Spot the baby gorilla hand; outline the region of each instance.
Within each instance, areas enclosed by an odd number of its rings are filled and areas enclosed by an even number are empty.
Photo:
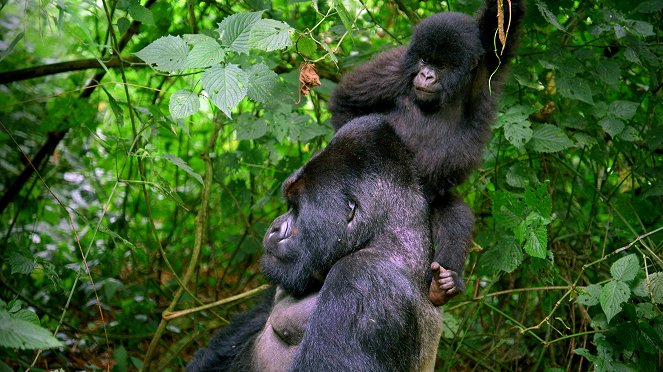
[[[458,274],[454,271],[444,269],[438,262],[432,262],[431,267],[433,276],[429,291],[429,300],[436,306],[441,306],[445,304],[453,297],[460,293],[460,290],[456,287],[455,282],[457,280]]]

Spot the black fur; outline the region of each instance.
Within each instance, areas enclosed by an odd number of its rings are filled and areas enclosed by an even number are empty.
[[[506,66],[514,54],[524,10],[523,1],[513,0],[510,29],[500,67],[490,79],[499,62],[493,50],[496,42],[498,51],[502,49],[499,40],[494,41],[497,19],[496,0],[487,0],[485,8],[475,18],[459,13],[440,13],[424,19],[416,28],[410,45],[382,53],[345,76],[332,95],[329,108],[333,115],[332,123],[337,130],[353,118],[372,113],[382,113],[392,125],[414,155],[414,163],[420,174],[426,196],[430,203],[433,237],[438,247],[434,260],[455,273],[456,295],[465,289],[462,273],[467,254],[469,250],[474,219],[468,207],[459,199],[452,196],[449,189],[465,180],[480,163],[483,149],[490,133],[490,125],[494,120],[500,83],[506,75]],[[488,89],[491,80],[492,92]]]
[[[289,293],[286,299],[295,305],[282,307],[280,298],[258,332],[253,325],[232,324],[231,331],[215,336],[206,352],[212,357],[204,360],[197,355],[188,367],[190,371],[208,370],[228,361],[228,345],[237,345],[236,335],[250,337],[244,341],[242,351],[218,370],[365,371],[409,371],[432,367],[439,337],[439,314],[427,297],[427,269],[433,253],[430,238],[427,203],[423,195],[408,151],[393,129],[381,116],[373,115],[356,119],[341,129],[325,149],[284,182],[283,192],[290,208],[288,212],[275,220],[265,235],[262,268],[266,277]],[[302,319],[303,339],[292,344],[284,335],[284,328],[294,326],[286,317]],[[313,305],[299,310],[293,308],[301,302],[291,296],[308,295],[310,288],[320,288]],[[273,321],[276,316],[285,317],[278,325]],[[233,335],[230,340],[217,340],[225,335]],[[209,351],[218,347],[226,351]],[[216,354],[225,358],[214,360]]]

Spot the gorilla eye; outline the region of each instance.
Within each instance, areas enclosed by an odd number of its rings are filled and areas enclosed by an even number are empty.
[[[347,221],[348,223],[350,222],[354,219],[356,208],[356,204],[354,201],[350,201],[348,202],[349,212],[347,217]]]

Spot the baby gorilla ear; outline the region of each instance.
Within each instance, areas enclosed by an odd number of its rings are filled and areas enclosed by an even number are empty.
[[[349,211],[347,217],[347,221],[349,224],[353,220],[355,216],[356,206],[356,202],[355,202],[351,200],[349,202],[348,200],[348,205]]]

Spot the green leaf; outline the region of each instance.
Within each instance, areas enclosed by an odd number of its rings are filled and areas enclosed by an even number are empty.
[[[535,188],[527,188],[525,191],[525,196],[524,200],[526,205],[532,210],[538,212],[543,219],[548,223],[552,216],[552,201],[548,189],[548,181],[540,184]]]
[[[590,284],[588,287],[581,288],[581,292],[576,301],[581,304],[588,306],[593,306],[599,304],[599,298],[601,290],[601,286],[596,284]]]
[[[644,21],[634,20],[629,20],[629,23],[627,27],[629,31],[638,36],[647,37],[655,35],[654,29],[653,25],[649,23]]]
[[[8,348],[16,348],[24,350],[49,349],[63,346],[61,342],[50,334],[52,333],[44,328],[22,319],[17,319],[12,316],[5,310],[0,310],[0,346]]]
[[[516,227],[524,218],[525,208],[524,204],[513,194],[506,191],[496,191],[492,196],[492,212],[496,223],[503,227],[512,228]]]
[[[611,117],[607,117],[599,121],[599,124],[605,132],[609,134],[613,138],[622,132],[626,125],[620,120]]]
[[[248,89],[248,75],[236,65],[229,64],[225,66],[217,65],[206,70],[201,77],[202,86],[209,95],[212,102],[230,118],[232,109],[246,96]]]
[[[174,155],[170,154],[165,154],[160,157],[166,160],[183,170],[190,175],[195,179],[202,185],[203,184],[203,180],[201,176],[192,170],[193,169],[180,158]]]
[[[577,147],[589,149],[598,143],[596,139],[592,136],[585,133],[579,132],[574,135],[575,144]]]
[[[120,372],[124,372],[128,370],[128,363],[129,357],[128,353],[124,347],[125,346],[120,345],[120,346],[115,348],[113,352],[113,359],[115,363],[113,368],[113,372],[117,371]]]
[[[287,23],[270,19],[260,19],[253,27],[250,34],[249,45],[253,48],[268,52],[289,47],[291,44],[291,39],[290,34],[293,30]]]
[[[267,125],[263,119],[256,120],[247,120],[243,121],[236,126],[236,136],[238,140],[251,140],[259,138],[264,136],[267,132]]]
[[[115,99],[107,89],[103,86],[101,86],[101,87],[106,94],[107,94],[110,106],[116,119],[119,126],[124,126],[124,112]]]
[[[40,321],[37,315],[32,311],[25,309],[21,309],[16,312],[11,314],[10,314],[13,318],[23,320],[31,323],[37,326],[41,326]]]
[[[564,96],[564,97],[585,102],[591,105],[593,104],[592,92],[589,84],[584,79],[577,77],[560,77],[555,81],[560,95]]]
[[[561,151],[568,148],[573,147],[573,144],[565,133],[559,128],[550,124],[543,124],[534,128],[531,141],[529,143],[534,151],[548,153]]]
[[[625,101],[618,100],[613,102],[610,104],[608,114],[623,120],[629,120],[634,117],[638,107],[639,107],[639,103],[635,102]]]
[[[125,17],[121,17],[117,20],[117,24],[118,30],[121,34],[127,33],[126,32],[129,28],[131,24],[131,20],[130,22],[129,19]]]
[[[633,280],[636,276],[639,270],[639,264],[637,256],[635,254],[631,254],[621,258],[611,265],[610,271],[613,278],[623,282],[627,282]]]
[[[260,102],[266,102],[271,95],[272,88],[274,87],[278,75],[267,67],[264,63],[260,63],[251,66],[247,71],[248,79],[248,90],[247,94],[250,99]]]
[[[186,66],[186,60],[189,51],[187,45],[181,37],[167,35],[156,40],[138,52],[134,54],[147,63],[151,65],[155,65],[158,70],[174,73],[183,70]]]
[[[622,304],[630,298],[630,290],[627,284],[623,282],[615,280],[611,280],[603,286],[600,293],[599,300],[608,322],[617,314],[621,311]]]
[[[180,90],[172,93],[169,103],[169,111],[173,119],[185,118],[198,112],[200,105],[200,100],[197,94],[188,90]]]
[[[640,2],[640,3],[635,9],[635,11],[642,13],[655,13],[663,9],[663,1],[659,0],[649,0],[651,1],[646,1]]]
[[[241,13],[237,13],[227,17],[220,22],[216,31],[220,34],[219,38],[222,44],[223,45],[238,53],[249,54],[249,39],[253,26],[259,22],[264,11],[256,11],[258,12]]]
[[[547,243],[548,239],[546,226],[541,225],[537,226],[531,226],[531,225],[527,227],[527,232],[526,241],[524,246],[524,250],[529,256],[545,259],[547,255]]]
[[[663,272],[657,272],[649,275],[649,287],[651,291],[651,297],[653,302],[657,304],[663,304]]]
[[[599,79],[609,85],[614,87],[618,84],[621,73],[619,64],[613,61],[608,60],[597,64],[596,69]]]
[[[35,260],[31,257],[29,258],[19,253],[14,252],[8,257],[8,262],[11,268],[11,275],[16,273],[21,274],[29,274],[35,269],[36,265]]]
[[[297,50],[300,53],[307,56],[311,56],[316,52],[317,48],[317,44],[312,40],[308,37],[302,37],[302,38],[298,40],[296,44]]]
[[[533,131],[530,127],[530,122],[525,117],[522,121],[516,122],[506,122],[504,125],[504,130],[506,139],[517,148],[520,149],[524,148],[524,145],[531,139]]]
[[[558,21],[556,17],[548,8],[546,4],[540,1],[536,1],[536,4],[539,11],[544,18],[545,19],[551,24],[561,31],[566,32],[566,30]]]
[[[11,54],[18,43],[22,38],[23,38],[24,34],[23,32],[19,32],[8,47],[0,53],[0,61],[1,61]]]
[[[150,25],[154,25],[154,22],[152,12],[144,6],[137,3],[133,3],[128,9],[129,14],[131,15],[134,20]]]
[[[492,273],[496,273],[500,271],[510,273],[520,266],[523,260],[523,255],[522,250],[512,236],[504,235],[497,242],[494,247],[487,250],[480,256],[479,263],[479,267],[484,271]]]
[[[334,0],[333,2],[333,6],[336,10],[345,28],[348,32],[352,31],[352,27],[353,23],[352,18],[347,10],[343,4],[340,0]]]
[[[225,56],[225,51],[217,41],[211,38],[207,38],[210,40],[205,40],[194,44],[193,48],[188,55],[185,66],[187,68],[203,68],[218,64],[224,60]]]
[[[591,362],[595,362],[598,358],[597,356],[591,354],[587,349],[583,348],[579,348],[574,350],[574,353],[578,355],[582,356]]]

